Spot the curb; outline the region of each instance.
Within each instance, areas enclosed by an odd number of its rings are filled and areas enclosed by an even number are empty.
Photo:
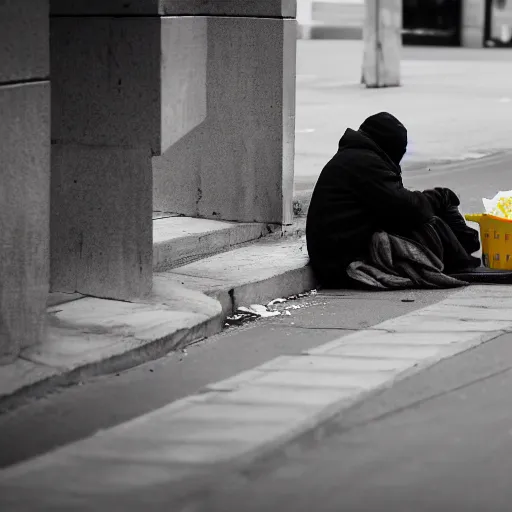
[[[164,356],[170,352],[184,349],[188,346],[223,331],[226,318],[233,313],[238,307],[255,303],[267,302],[281,295],[290,296],[309,291],[315,287],[313,278],[309,267],[305,266],[284,271],[264,280],[242,283],[211,291],[203,290],[204,295],[216,300],[219,304],[220,313],[190,327],[176,330],[169,335],[150,340],[135,347],[128,348],[125,352],[111,354],[98,361],[84,363],[70,368],[49,366],[42,364],[36,364],[35,372],[41,375],[29,375],[24,383],[10,393],[0,396],[0,414],[6,413],[63,388],[79,384],[88,379],[99,376],[124,371]],[[30,360],[24,359],[27,364],[32,364]]]

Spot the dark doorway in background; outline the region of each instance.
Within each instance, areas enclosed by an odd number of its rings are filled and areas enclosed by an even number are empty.
[[[403,22],[402,39],[404,44],[415,45],[461,46],[461,0],[403,0]]]

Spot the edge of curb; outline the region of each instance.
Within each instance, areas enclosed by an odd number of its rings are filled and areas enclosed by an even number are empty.
[[[20,387],[11,394],[0,396],[0,416],[60,389],[74,385],[91,378],[127,370],[159,358],[173,351],[183,349],[196,342],[222,332],[226,318],[235,309],[249,301],[273,299],[277,289],[282,294],[281,287],[286,284],[285,294],[292,295],[309,291],[314,283],[308,268],[304,266],[286,271],[264,280],[240,284],[236,286],[205,294],[219,301],[222,308],[222,312],[189,328],[182,328],[168,335],[131,348],[125,352],[109,356],[101,360],[71,368],[57,368],[55,374],[43,377]]]

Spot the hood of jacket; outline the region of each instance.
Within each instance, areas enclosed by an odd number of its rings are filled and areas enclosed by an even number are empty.
[[[408,142],[407,135],[407,131],[403,124],[394,116],[386,112],[381,112],[367,118],[360,127],[359,131],[365,134],[379,146],[389,157],[396,165],[399,165],[406,151]]]
[[[348,128],[342,137],[339,142],[339,151],[347,149],[351,149],[371,151],[377,154],[388,163],[391,168],[399,175],[401,175],[401,169],[399,165],[395,164],[384,150],[365,134],[360,131],[356,131],[352,129]]]

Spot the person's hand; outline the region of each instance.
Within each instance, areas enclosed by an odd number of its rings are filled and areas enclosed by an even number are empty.
[[[458,207],[460,204],[460,200],[456,193],[452,190],[448,188],[440,187],[436,187],[436,188],[423,191],[423,193],[428,199],[432,207],[436,213],[443,211],[450,207]]]

